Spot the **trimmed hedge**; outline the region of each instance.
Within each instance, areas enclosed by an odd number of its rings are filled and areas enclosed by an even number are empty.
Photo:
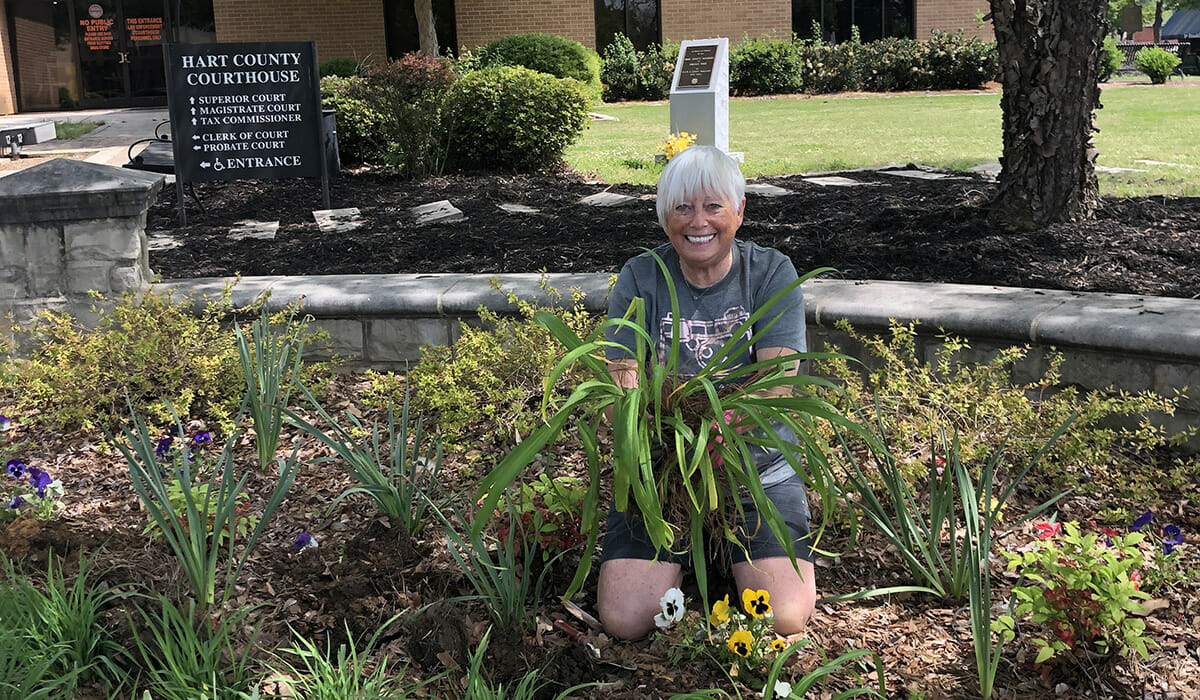
[[[746,40],[732,49],[730,57],[730,89],[732,94],[745,95],[762,95],[800,92],[802,85],[801,60],[795,41],[768,38]]]
[[[561,36],[539,33],[527,33],[503,37],[477,49],[465,58],[464,72],[502,66],[520,66],[560,78],[571,78],[584,84],[588,95],[595,101],[601,98],[600,59],[597,53],[577,42]]]
[[[588,122],[588,112],[591,102],[582,83],[572,79],[561,79],[520,66],[506,66],[475,71],[462,76],[451,90],[447,103],[447,109],[452,124],[451,157],[453,165],[460,168],[528,171],[559,164],[565,149],[579,137]]]

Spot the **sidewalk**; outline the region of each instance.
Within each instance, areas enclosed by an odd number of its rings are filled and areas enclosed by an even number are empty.
[[[169,119],[166,108],[128,108],[124,109],[102,109],[28,113],[0,116],[0,129],[21,124],[44,122],[85,121],[104,122],[98,128],[75,139],[65,140],[54,140],[22,147],[22,153],[26,155],[45,156],[78,154],[82,152],[93,152],[84,160],[119,167],[129,161],[129,146],[140,140],[154,138],[156,125]]]

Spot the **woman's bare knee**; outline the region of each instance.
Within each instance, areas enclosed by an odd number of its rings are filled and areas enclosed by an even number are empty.
[[[659,611],[659,600],[667,589],[681,585],[682,579],[682,570],[677,564],[631,559],[614,559],[604,562],[601,566],[598,585],[598,610],[601,621],[609,634],[624,639],[636,639],[644,636],[654,629],[654,617]]]

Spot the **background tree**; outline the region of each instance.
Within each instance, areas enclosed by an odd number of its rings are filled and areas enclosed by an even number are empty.
[[[1094,168],[1096,156],[1092,138],[1099,101],[1100,52],[1107,29],[1108,0],[989,0],[996,36],[1002,92],[1001,98],[1003,150],[997,195],[991,204],[995,220],[1009,227],[1030,228],[1056,222],[1081,220],[1091,216],[1100,199]]]
[[[433,11],[432,0],[414,0],[414,10],[418,28],[418,36],[420,52],[430,56],[435,56],[439,55],[439,49]]]

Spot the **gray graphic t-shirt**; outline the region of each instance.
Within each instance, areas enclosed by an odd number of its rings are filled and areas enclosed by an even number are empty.
[[[678,256],[669,243],[654,250],[665,261],[675,287],[680,311],[680,367],[686,376],[696,375],[731,337],[736,329],[779,291],[798,278],[790,258],[775,250],[740,240],[734,240],[732,269],[722,281],[708,288],[696,289],[689,286],[680,270]],[[665,358],[669,352],[672,328],[670,293],[661,269],[648,252],[627,261],[609,295],[609,318],[622,318],[635,296],[645,300],[647,330],[654,342],[656,358]],[[779,315],[778,320],[757,340],[756,347],[782,347],[797,351],[807,350],[802,292],[797,286],[755,325],[755,333]],[[764,487],[786,479],[792,472],[785,459],[775,450],[755,449],[755,458]],[[633,350],[635,345],[634,333],[610,328],[607,339]],[[608,348],[608,359],[633,357],[619,348]],[[741,365],[753,363],[753,347],[735,361]],[[796,437],[783,426],[778,426],[781,439],[793,443]]]

